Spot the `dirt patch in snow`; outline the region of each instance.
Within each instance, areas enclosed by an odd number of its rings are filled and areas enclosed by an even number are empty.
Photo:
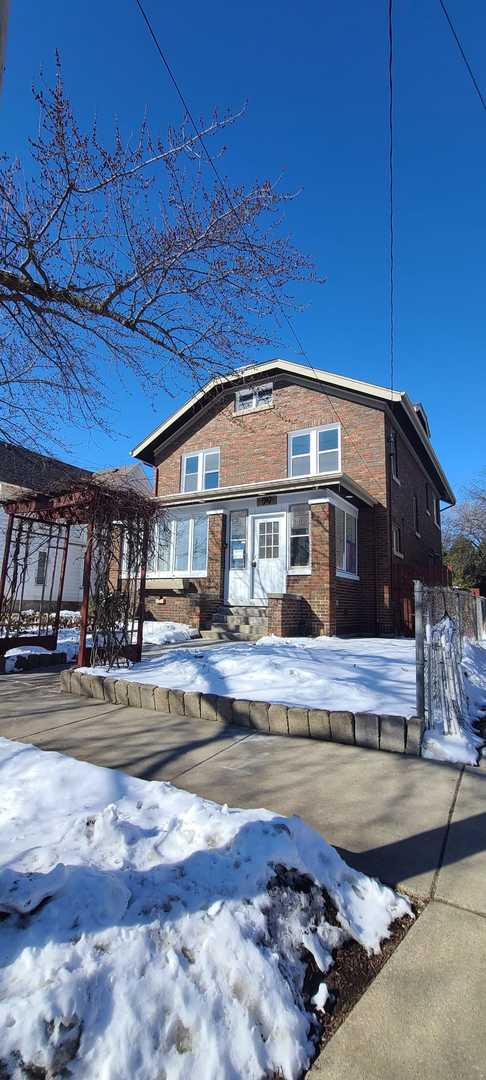
[[[329,995],[322,1018],[318,1055],[336,1032],[400,944],[423,911],[428,902],[409,897],[414,916],[406,915],[392,923],[389,937],[383,942],[379,953],[370,953],[357,942],[349,940],[333,952],[334,965],[325,977]]]

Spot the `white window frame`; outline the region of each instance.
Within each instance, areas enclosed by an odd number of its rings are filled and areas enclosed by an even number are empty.
[[[392,523],[392,539],[393,553],[396,557],[404,559],[403,547],[403,543],[402,528],[398,523]],[[399,542],[397,545],[397,539],[398,538]]]
[[[212,447],[198,451],[187,451],[182,455],[181,464],[181,474],[180,489],[181,493],[192,494],[203,491],[217,491],[221,486],[221,455],[219,447]],[[205,461],[208,454],[218,453],[218,484],[216,488],[204,488],[203,484],[205,473]],[[197,485],[194,491],[185,488],[186,468],[186,461],[190,458],[198,458],[197,480]]]
[[[440,499],[434,493],[433,499],[434,497],[434,522],[437,527],[441,530],[440,506]]]
[[[341,423],[332,423],[313,428],[299,429],[288,433],[288,462],[287,469],[289,478],[298,479],[305,476],[321,475],[319,476],[331,475],[337,472],[341,472],[342,461],[341,440]],[[331,470],[320,472],[318,468],[319,453],[318,444],[318,439],[319,433],[328,430],[337,430],[338,434],[338,443],[337,447],[338,459],[338,468]],[[292,441],[295,437],[310,435],[310,447],[309,451],[310,461],[310,469],[309,473],[295,475],[295,478],[292,473],[292,462],[294,457],[299,455],[292,455]]]
[[[342,578],[359,582],[359,513],[357,508],[351,505],[339,505],[334,501],[335,513],[340,510],[344,515],[344,528],[345,550],[346,553],[346,516],[353,517],[356,522],[356,572],[352,572],[337,567],[336,561],[336,576]]]
[[[390,435],[390,468],[392,479],[401,487],[401,483],[399,475],[398,456],[398,439],[397,432],[392,428]]]
[[[250,412],[258,411],[268,409],[273,407],[273,382],[269,381],[264,383],[259,383],[255,385],[247,385],[236,391],[234,402],[234,410],[235,414],[246,414]],[[259,404],[257,398],[259,392],[265,390],[271,390],[271,401]],[[242,408],[240,404],[242,394],[248,395],[251,391],[252,395],[252,405]]]
[[[312,549],[311,526],[311,508],[309,503],[301,502],[296,502],[289,505],[287,509],[287,572],[288,576],[303,576],[312,574]],[[301,506],[306,505],[308,512],[309,559],[308,565],[291,567],[291,516],[294,506]]]
[[[154,569],[147,572],[147,580],[155,579],[206,578],[208,573],[208,539],[206,546],[206,565],[204,570],[193,570],[194,550],[194,532],[195,520],[200,518],[205,520],[209,538],[209,520],[207,514],[201,513],[189,517],[180,515],[171,518],[169,522],[161,524],[160,528],[168,528],[169,533],[170,559],[170,569],[166,570]],[[183,521],[189,521],[188,551],[189,555],[187,570],[175,570],[175,552],[176,524]],[[158,552],[158,533],[157,531],[156,544],[156,549]]]

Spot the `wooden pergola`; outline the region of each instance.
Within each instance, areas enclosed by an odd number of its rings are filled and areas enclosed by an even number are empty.
[[[83,591],[80,618],[80,637],[77,666],[86,666],[90,661],[94,644],[99,657],[105,643],[94,625],[92,646],[87,643],[92,595],[93,557],[97,555],[97,525],[101,511],[110,524],[114,542],[106,566],[110,590],[124,598],[126,613],[124,625],[113,630],[120,640],[119,652],[125,661],[140,661],[142,655],[145,585],[151,516],[154,512],[153,500],[132,491],[115,490],[91,479],[72,486],[67,490],[12,499],[2,504],[8,518],[0,582],[0,658],[10,649],[20,646],[37,645],[54,652],[57,646],[70,533],[72,526],[86,526],[86,546],[83,569]],[[31,557],[42,546],[48,553],[46,578],[42,586],[37,626],[22,634],[19,622]],[[130,580],[130,567],[123,564],[124,534],[129,524],[136,520],[140,535],[135,575]],[[136,595],[135,602],[130,610],[130,595]]]

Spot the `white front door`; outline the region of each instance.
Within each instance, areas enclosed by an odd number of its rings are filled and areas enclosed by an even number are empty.
[[[284,515],[272,516],[255,517],[253,523],[252,593],[252,597],[255,602],[265,603],[268,593],[281,593],[285,591],[286,581],[286,563],[285,520]]]

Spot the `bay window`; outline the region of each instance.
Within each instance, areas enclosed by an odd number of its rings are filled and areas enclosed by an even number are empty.
[[[310,519],[309,508],[307,504],[297,504],[289,507],[289,564],[290,570],[308,570],[310,567],[310,532],[309,521]]]
[[[356,577],[358,568],[357,557],[357,515],[335,506],[336,552],[336,570],[338,574]]]
[[[219,488],[220,456],[220,449],[210,449],[194,453],[184,454],[182,461],[182,491],[187,492],[194,492]]]
[[[341,466],[340,427],[339,423],[316,428],[289,433],[288,471],[290,476],[295,477],[310,475],[328,474],[340,471]]]
[[[156,577],[160,576],[173,577],[205,575],[207,572],[208,522],[206,515],[199,515],[191,517],[182,517],[162,522],[156,527],[155,550],[148,567],[149,574]]]

